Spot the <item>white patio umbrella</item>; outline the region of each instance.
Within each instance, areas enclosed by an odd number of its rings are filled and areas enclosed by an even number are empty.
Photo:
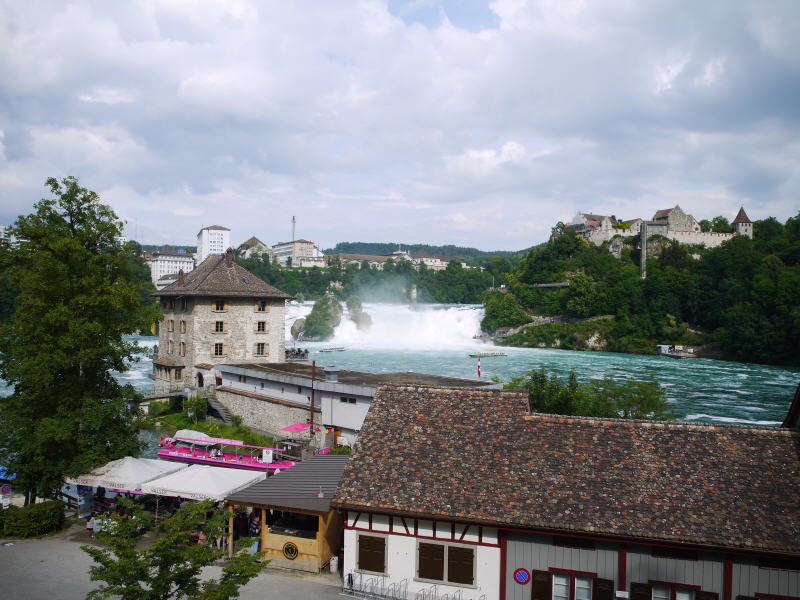
[[[67,478],[66,483],[94,487],[100,487],[133,491],[141,488],[142,484],[189,467],[185,464],[151,459],[146,459],[131,457],[124,457],[110,462],[89,472],[73,478]]]
[[[193,465],[185,469],[149,482],[141,487],[142,492],[165,496],[179,497],[196,500],[202,500],[210,498],[216,500],[222,500],[229,495],[247,487],[254,483],[265,479],[266,473],[262,471],[256,471],[200,465]]]

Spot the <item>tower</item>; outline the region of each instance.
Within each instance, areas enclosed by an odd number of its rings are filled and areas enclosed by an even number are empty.
[[[742,206],[740,209],[736,217],[732,223],[734,233],[746,236],[753,240],[753,223],[746,214]]]

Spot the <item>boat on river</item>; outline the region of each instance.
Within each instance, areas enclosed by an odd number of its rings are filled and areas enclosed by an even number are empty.
[[[496,351],[488,351],[484,352],[478,352],[469,354],[470,357],[477,358],[502,357],[508,356],[507,354],[502,352]]]
[[[341,352],[345,351],[345,347],[333,347],[329,348],[323,348],[318,351],[321,352],[325,352],[323,353],[334,352]]]
[[[178,430],[174,436],[161,438],[157,455],[162,460],[266,472],[271,475],[296,465],[299,461],[277,458],[276,453],[282,453],[285,449],[249,445],[239,440],[212,437],[202,432],[191,430]]]

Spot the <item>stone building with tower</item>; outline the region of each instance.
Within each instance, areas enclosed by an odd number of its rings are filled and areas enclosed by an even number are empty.
[[[160,324],[159,343],[154,361],[155,393],[163,393],[191,388],[202,388],[215,383],[214,366],[222,363],[263,361],[268,362],[280,362],[284,360],[284,324],[285,302],[291,296],[265,282],[234,262],[232,249],[223,254],[210,256],[189,273],[180,273],[175,282],[156,293],[164,319]]]

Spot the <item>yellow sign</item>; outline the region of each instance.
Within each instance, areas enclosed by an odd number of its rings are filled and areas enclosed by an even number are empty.
[[[290,560],[293,560],[297,558],[299,554],[299,550],[295,544],[291,542],[286,542],[282,549],[284,557]]]

